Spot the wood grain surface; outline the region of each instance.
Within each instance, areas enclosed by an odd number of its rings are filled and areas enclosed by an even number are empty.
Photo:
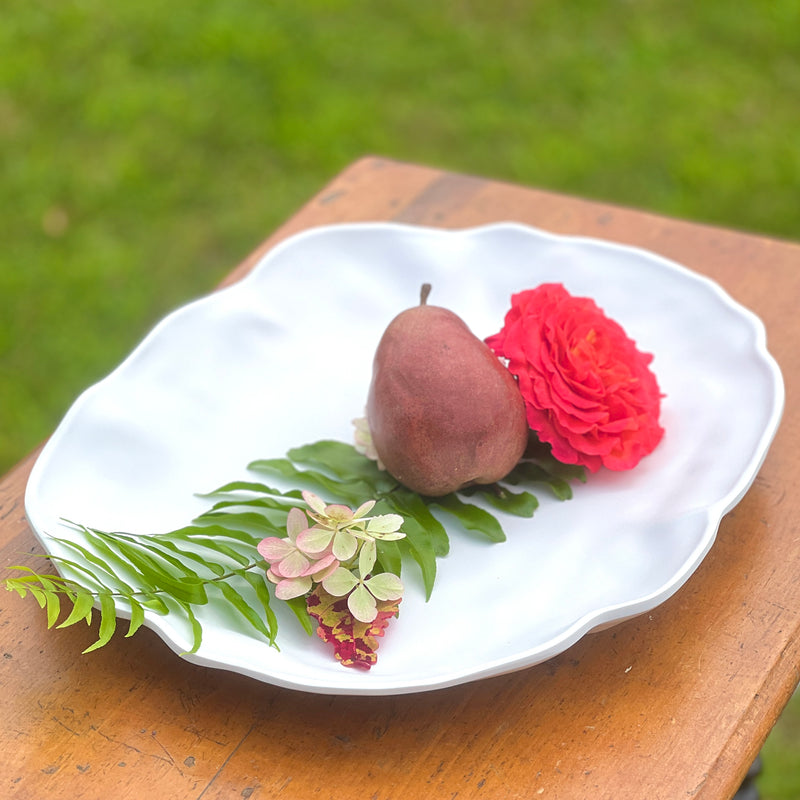
[[[118,634],[107,647],[84,657],[79,653],[97,637],[85,626],[47,632],[45,617],[33,601],[3,592],[0,600],[0,797],[60,800],[87,798],[205,800],[240,798],[370,798],[374,800],[421,798],[584,798],[616,800],[730,800],[800,678],[800,501],[794,488],[800,480],[797,401],[800,372],[797,308],[800,303],[800,245],[379,158],[364,158],[345,170],[230,274],[239,279],[274,243],[306,227],[342,221],[390,220],[455,228],[511,219],[559,233],[585,235],[646,247],[711,277],[766,322],[769,348],[783,369],[788,398],[782,426],[754,485],[739,505],[724,518],[712,550],[684,587],[653,612],[586,637],[559,657],[521,672],[436,692],[383,698],[318,696],[272,687],[241,676],[185,663],[148,629],[127,640]],[[22,563],[41,568],[40,549],[24,517],[23,494],[35,453],[0,481],[0,568]]]

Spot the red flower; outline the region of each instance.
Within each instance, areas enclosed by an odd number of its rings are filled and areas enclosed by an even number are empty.
[[[649,368],[653,356],[639,351],[620,325],[607,317],[592,299],[572,297],[561,284],[545,284],[512,296],[512,307],[506,315],[502,330],[485,341],[495,353],[508,361],[508,369],[516,377],[526,405],[528,423],[541,440],[550,444],[554,457],[565,463],[580,464],[594,472],[603,466],[613,470],[629,470],[656,447],[664,432],[658,421],[661,395],[655,376]]]

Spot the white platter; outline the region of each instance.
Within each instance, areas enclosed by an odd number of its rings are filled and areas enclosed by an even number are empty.
[[[301,632],[295,619],[278,602],[280,651],[215,617],[213,604],[203,611],[204,643],[190,661],[237,672],[280,686],[321,693],[379,695],[431,690],[527,667],[561,653],[589,631],[650,610],[680,589],[712,545],[722,516],[740,500],[753,481],[779,424],[785,398],[780,370],[767,351],[763,324],[712,282],[654,254],[601,241],[557,236],[512,223],[454,231],[375,223],[314,228],[280,244],[242,282],[183,307],[162,321],[118,368],[76,400],[35,464],[26,492],[26,514],[46,549],[55,552],[49,536],[80,536],[59,521],[64,518],[106,530],[161,532],[183,526],[208,505],[194,494],[247,475],[246,466],[253,459],[283,456],[289,448],[323,439],[352,440],[351,418],[362,415],[377,341],[393,315],[417,302],[421,282],[434,284],[429,303],[450,307],[482,338],[499,330],[512,293],[550,281],[562,282],[572,294],[591,297],[655,358],[652,365],[664,394],[661,419],[667,433],[655,452],[629,473],[597,472],[565,504],[538,493],[541,505],[532,520],[502,518],[509,541],[493,545],[452,532],[450,555],[441,561],[432,599],[426,604],[414,565],[405,569],[406,596],[379,649],[378,664],[367,673],[340,667],[326,644]],[[176,653],[189,649],[188,632],[170,617],[151,616],[146,621]]]

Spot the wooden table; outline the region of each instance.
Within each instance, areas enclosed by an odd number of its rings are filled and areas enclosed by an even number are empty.
[[[86,657],[78,654],[96,638],[85,626],[47,632],[44,615],[33,602],[3,592],[0,608],[0,797],[63,800],[82,798],[341,798],[607,798],[615,800],[723,800],[732,797],[800,678],[800,492],[800,419],[796,413],[800,374],[797,309],[800,304],[800,246],[793,244],[389,160],[366,158],[347,168],[235,270],[229,280],[241,277],[274,243],[308,226],[345,221],[391,220],[454,228],[511,219],[560,233],[588,235],[645,247],[710,276],[766,321],[770,349],[784,370],[788,402],[782,426],[757,480],[743,501],[724,519],[712,551],[685,586],[654,612],[588,637],[551,661],[518,673],[431,693],[382,698],[305,695],[181,661],[148,629],[127,640],[118,634],[109,646]],[[0,482],[0,564],[42,564],[29,555],[41,551],[24,517],[23,492],[35,453]]]

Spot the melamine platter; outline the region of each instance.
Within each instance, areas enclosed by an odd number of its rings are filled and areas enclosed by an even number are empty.
[[[26,492],[26,512],[45,549],[57,553],[47,536],[80,537],[62,518],[105,530],[163,532],[185,525],[208,504],[195,495],[244,476],[250,460],[283,456],[289,448],[323,439],[352,440],[351,418],[362,415],[376,342],[393,316],[417,302],[421,283],[434,284],[429,302],[455,310],[481,338],[498,331],[513,292],[551,281],[562,282],[572,294],[592,297],[648,353],[663,392],[662,423],[667,433],[655,452],[629,473],[596,472],[565,504],[539,492],[540,506],[532,520],[502,517],[509,541],[493,544],[453,531],[450,555],[441,560],[433,596],[427,604],[413,563],[405,569],[406,596],[380,647],[377,665],[367,672],[340,667],[325,644],[304,634],[278,601],[280,651],[214,613],[213,603],[203,611],[204,640],[191,662],[244,674],[283,687],[328,694],[385,695],[436,689],[528,667],[563,652],[588,632],[655,608],[684,584],[712,545],[722,516],[743,497],[762,463],[782,414],[784,393],[780,370],[767,351],[763,323],[711,281],[650,252],[597,240],[558,236],[510,222],[454,232],[380,222],[322,227],[303,232],[272,249],[243,281],[179,309],[162,321],[117,369],[78,398],[36,461]],[[189,633],[169,617],[152,616],[146,621],[176,653],[189,648]]]

